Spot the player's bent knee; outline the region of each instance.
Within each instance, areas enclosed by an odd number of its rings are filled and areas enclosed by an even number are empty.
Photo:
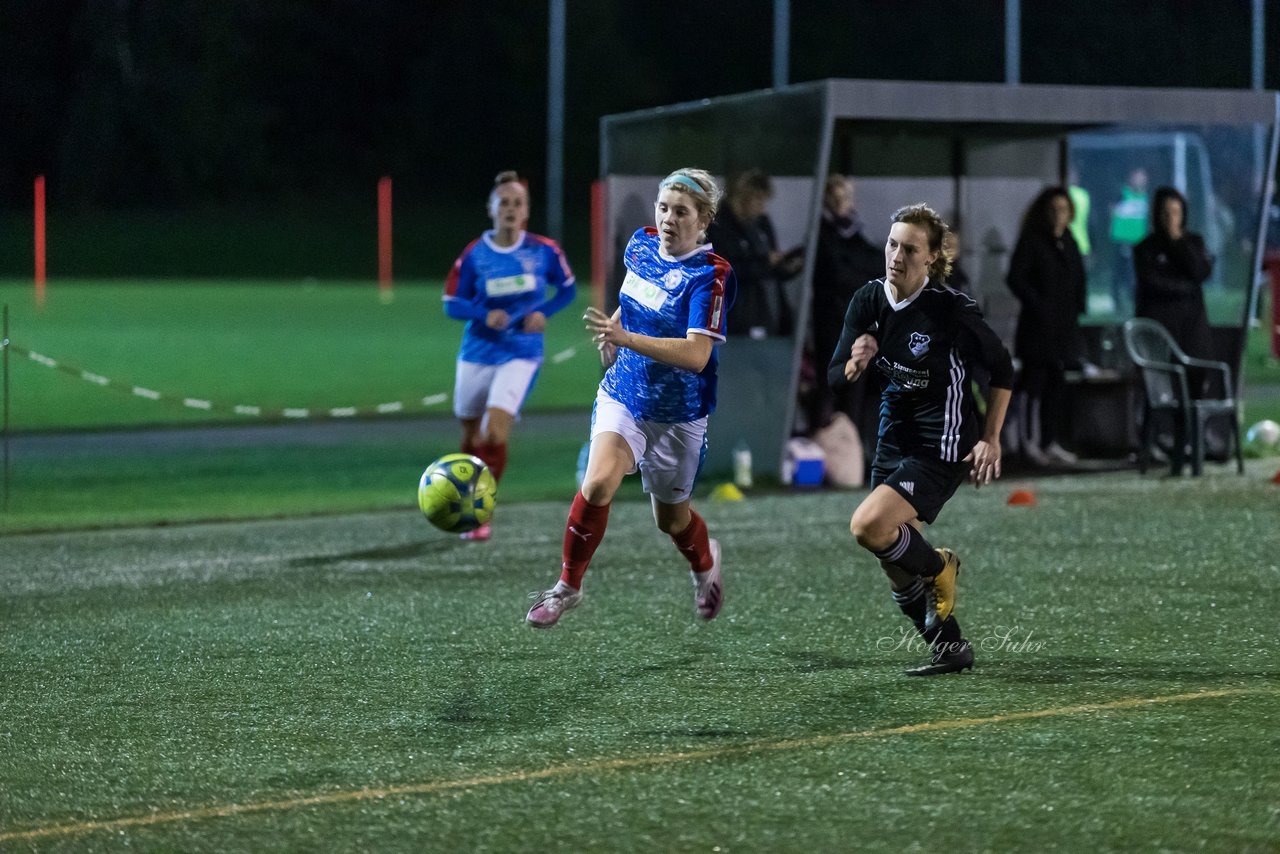
[[[896,528],[885,524],[880,520],[872,516],[865,517],[855,513],[850,523],[850,532],[861,547],[871,551],[881,551],[891,545],[896,537]]]
[[[613,499],[621,481],[610,478],[591,477],[589,474],[583,481],[580,491],[586,501],[590,504],[600,506],[610,503]]]

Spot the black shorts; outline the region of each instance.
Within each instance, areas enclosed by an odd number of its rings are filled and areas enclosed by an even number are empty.
[[[894,489],[917,511],[917,516],[923,523],[932,524],[945,504],[968,477],[971,467],[966,461],[954,463],[920,455],[902,456],[894,449],[886,449],[882,444],[877,450],[871,473],[871,489],[883,483]]]

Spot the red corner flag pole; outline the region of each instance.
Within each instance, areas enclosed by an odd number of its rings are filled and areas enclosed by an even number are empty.
[[[592,182],[590,211],[591,221],[591,243],[592,303],[603,311],[605,306],[604,290],[607,273],[605,269],[606,225],[606,190],[604,181],[599,179]]]
[[[378,273],[380,297],[385,303],[392,299],[392,191],[391,178],[385,176],[379,179],[377,187],[378,231]]]
[[[39,175],[35,177],[34,190],[34,253],[35,270],[34,275],[36,303],[43,306],[45,298],[46,272],[45,189],[45,176]]]

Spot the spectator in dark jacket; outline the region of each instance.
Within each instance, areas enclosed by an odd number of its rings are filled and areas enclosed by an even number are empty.
[[[1203,283],[1211,276],[1213,264],[1201,235],[1186,230],[1187,206],[1185,197],[1175,188],[1164,186],[1156,190],[1151,212],[1151,233],[1134,247],[1134,263],[1136,279],[1135,300],[1135,315],[1158,321],[1167,329],[1184,352],[1196,358],[1212,358],[1211,336],[1202,288]],[[1203,375],[1189,378],[1193,396],[1203,395]]]
[[[1015,354],[1021,362],[1020,388],[1024,397],[1021,444],[1026,459],[1038,465],[1073,464],[1077,457],[1059,443],[1066,426],[1064,371],[1080,362],[1079,315],[1086,311],[1086,282],[1082,255],[1068,227],[1074,215],[1074,207],[1066,188],[1057,186],[1042,190],[1027,209],[1005,281],[1021,304],[1015,337]]]
[[[825,427],[836,410],[849,415],[864,435],[874,435],[875,413],[878,408],[878,389],[868,395],[861,392],[868,383],[856,384],[834,393],[827,382],[825,367],[832,358],[843,328],[844,317],[853,294],[864,283],[884,276],[883,247],[867,239],[855,206],[855,189],[852,180],[842,174],[830,174],[826,182],[812,280],[810,315],[813,360],[815,366],[814,385],[806,409],[810,432]],[[858,419],[855,404],[864,403],[870,417],[863,422]],[[865,433],[868,423],[872,428],[870,434]]]
[[[729,334],[745,334],[756,338],[778,335],[790,335],[793,330],[792,311],[783,289],[784,282],[799,272],[803,265],[803,258],[795,251],[784,253],[778,249],[774,229],[764,209],[773,194],[772,182],[764,172],[753,169],[740,174],[728,182],[725,198],[726,204],[708,230],[707,235],[714,252],[730,262],[738,279],[738,293]]]

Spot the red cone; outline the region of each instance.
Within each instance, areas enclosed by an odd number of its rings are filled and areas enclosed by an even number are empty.
[[[1027,489],[1019,489],[1013,491],[1008,498],[1007,504],[1011,506],[1035,506],[1037,503],[1037,499],[1033,490]]]

